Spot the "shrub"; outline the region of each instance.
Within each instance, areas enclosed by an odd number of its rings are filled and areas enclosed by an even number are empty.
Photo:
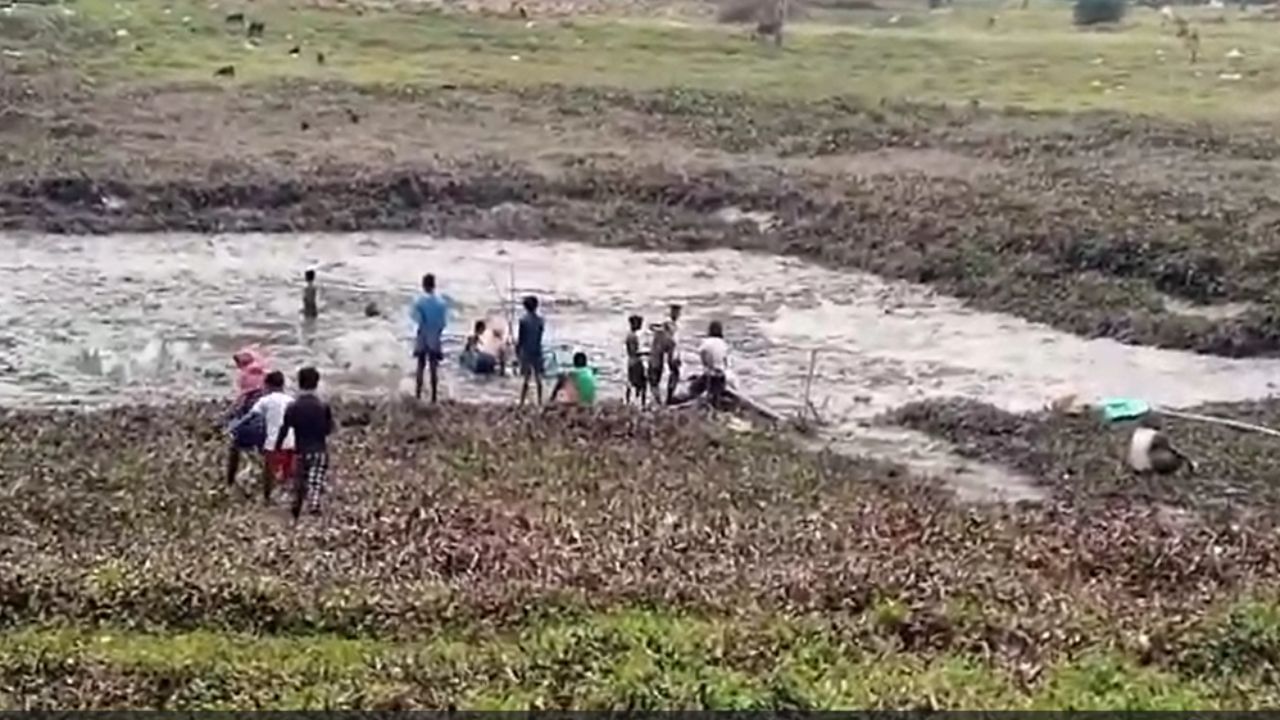
[[[722,23],[749,23],[757,20],[761,3],[757,0],[730,0],[721,5],[717,14],[717,20]]]
[[[1123,19],[1127,10],[1127,0],[1076,0],[1074,11],[1074,21],[1076,25],[1084,26],[1107,23],[1116,23]]]

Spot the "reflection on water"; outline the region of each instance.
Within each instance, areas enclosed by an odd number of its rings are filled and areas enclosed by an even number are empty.
[[[1122,394],[1175,405],[1269,395],[1280,361],[1239,361],[1080,339],[1002,315],[975,312],[923,288],[856,273],[831,271],[789,259],[722,251],[677,254],[594,248],[570,244],[438,240],[398,234],[355,235],[158,235],[102,237],[0,236],[0,403],[12,405],[154,401],[193,396],[224,396],[231,390],[229,354],[244,343],[257,343],[287,371],[309,362],[321,368],[329,392],[384,395],[411,390],[410,324],[406,310],[423,272],[433,272],[457,305],[446,340],[445,398],[503,400],[518,394],[518,381],[475,382],[460,373],[455,358],[474,320],[509,311],[510,298],[532,292],[543,299],[551,346],[586,350],[602,371],[604,397],[621,397],[626,315],[635,312],[655,321],[672,301],[685,304],[685,353],[711,318],[724,319],[741,383],[749,394],[785,412],[799,402],[811,349],[820,351],[812,396],[843,427],[910,400],[957,395],[978,398],[1012,410],[1033,409],[1062,394],[1077,393],[1083,399]],[[302,272],[318,268],[322,315],[313,325],[301,322]],[[367,318],[364,307],[375,302],[382,315]]]

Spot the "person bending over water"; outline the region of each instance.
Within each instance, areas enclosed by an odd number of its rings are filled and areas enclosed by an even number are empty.
[[[283,421],[272,446],[274,451],[283,451],[289,432],[293,434],[296,453],[293,502],[291,512],[295,520],[300,517],[304,503],[312,514],[319,514],[321,497],[325,492],[330,458],[326,439],[335,430],[330,406],[317,395],[320,374],[314,367],[305,367],[298,371],[299,395],[285,411]]]
[[[485,321],[480,320],[475,322],[473,334],[467,338],[463,353],[462,364],[477,375],[491,375],[497,373],[499,362],[497,354],[493,352],[493,342]]]
[[[443,357],[442,338],[447,322],[447,302],[436,293],[436,280],[434,274],[426,274],[422,279],[423,292],[414,303],[411,310],[411,315],[416,324],[417,330],[415,339],[414,356],[416,361],[415,382],[415,398],[422,399],[424,380],[424,373],[429,365],[430,377],[431,402],[436,402],[438,398],[438,375],[439,365]]]
[[[555,402],[563,391],[566,397],[566,403],[582,406],[591,406],[595,404],[597,393],[597,385],[595,371],[588,366],[588,356],[582,352],[576,352],[573,357],[573,367],[569,370],[560,374],[551,394],[551,402]]]
[[[698,353],[702,367],[701,374],[691,379],[688,388],[688,392],[684,396],[673,399],[675,404],[681,404],[707,394],[713,403],[718,403],[725,390],[732,388],[735,383],[729,365],[729,347],[724,338],[723,327],[719,321],[713,321],[709,324],[707,336],[700,345]]]
[[[1171,440],[1163,430],[1163,424],[1158,416],[1148,415],[1141,419],[1131,438],[1127,459],[1130,468],[1141,476],[1153,474],[1168,475],[1186,467],[1195,472],[1196,466],[1192,460],[1172,444]]]

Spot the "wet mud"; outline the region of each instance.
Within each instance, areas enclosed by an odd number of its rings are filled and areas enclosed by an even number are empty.
[[[6,229],[57,233],[408,230],[440,236],[546,238],[650,249],[681,250],[726,247],[798,256],[824,264],[932,285],[981,309],[1008,312],[1081,335],[1228,356],[1274,355],[1280,346],[1271,279],[1280,264],[1280,198],[1263,179],[1274,176],[1280,144],[1260,130],[1186,125],[1108,115],[1060,116],[843,101],[784,103],[690,91],[658,93],[542,88],[515,93],[482,88],[415,92],[284,86],[271,91],[288,106],[359,104],[368,116],[356,129],[329,128],[324,143],[308,145],[281,128],[296,119],[248,90],[234,97],[198,88],[62,101],[61,112],[99,130],[46,139],[39,157],[24,147],[44,125],[24,122],[5,134],[7,163],[0,180],[0,222]],[[398,116],[462,126],[465,121],[497,123],[475,108],[518,104],[530,122],[490,131],[501,145],[476,140],[455,154],[441,151],[448,138],[422,148]],[[183,130],[185,116],[220,102],[220,120],[242,151],[230,156],[218,139]],[[368,133],[404,138],[403,144],[369,145]]]

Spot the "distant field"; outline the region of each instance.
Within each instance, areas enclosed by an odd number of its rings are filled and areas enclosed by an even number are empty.
[[[216,67],[234,63],[237,83],[293,78],[398,84],[604,85],[638,89],[685,87],[748,92],[770,97],[805,98],[844,95],[1063,110],[1105,109],[1195,117],[1269,118],[1280,112],[1280,47],[1271,41],[1279,25],[1259,11],[1199,11],[1191,14],[1203,38],[1201,62],[1190,65],[1178,40],[1150,8],[1134,8],[1123,25],[1109,30],[1077,30],[1071,23],[1069,3],[1037,2],[1028,9],[959,5],[953,12],[816,10],[794,26],[783,51],[752,44],[744,27],[719,25],[687,12],[673,17],[531,16],[531,20],[415,9],[293,7],[283,2],[220,5],[192,2],[82,0],[59,7],[18,10],[15,15],[55,15],[46,37],[61,38],[58,61],[71,59],[95,81],[211,80]],[[268,28],[260,47],[249,46],[242,27],[226,24],[226,12],[242,7]],[[315,52],[324,52],[327,63],[317,65]],[[287,53],[296,46],[302,51],[296,59]]]

